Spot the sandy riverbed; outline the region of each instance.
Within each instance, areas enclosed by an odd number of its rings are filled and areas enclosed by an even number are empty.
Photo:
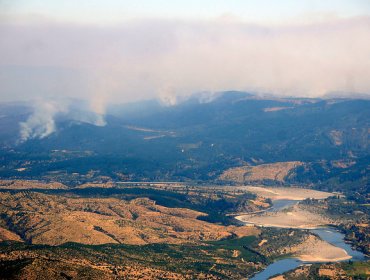
[[[250,223],[260,226],[272,227],[289,228],[314,229],[320,226],[326,225],[332,223],[332,221],[320,215],[301,209],[299,205],[295,205],[283,211],[275,212],[266,212],[258,214],[246,215],[242,215],[235,217],[237,219],[243,222]]]
[[[278,212],[266,213],[247,218],[245,215],[239,216],[239,220],[243,221],[247,221],[256,225],[268,227],[290,228],[313,229],[328,223],[328,220],[319,216],[303,210],[295,210],[292,215],[288,215],[293,212]],[[351,258],[344,249],[335,246],[311,234],[304,242],[292,248],[291,249],[291,253],[295,255],[299,260],[307,262],[332,262],[346,260]],[[296,209],[296,206],[292,207]]]
[[[234,217],[241,221],[259,226],[270,227],[288,228],[309,229],[314,229],[324,225],[332,224],[333,221],[316,213],[313,213],[301,208],[302,207],[298,204],[276,212],[265,212],[256,214],[242,215]],[[327,242],[312,234],[303,242],[290,249],[292,254],[301,261],[310,262],[331,262],[347,260],[351,258],[344,249],[335,246]],[[267,188],[248,186],[248,190],[260,196],[274,200],[283,200],[281,199],[301,201],[307,198],[324,199],[334,194],[307,189],[293,188]]]
[[[341,261],[346,260],[351,258],[344,249],[335,246],[325,241],[324,241],[313,235],[310,235],[305,241],[294,248],[296,257],[302,261],[311,262],[328,262]]]
[[[249,186],[245,186],[246,189],[251,192],[256,194],[256,195],[260,196],[274,200],[280,200],[284,199],[291,200],[298,200],[296,201],[307,199],[305,198],[323,199],[333,195],[332,193],[313,190],[311,189],[306,189],[290,187],[269,188],[261,187]]]

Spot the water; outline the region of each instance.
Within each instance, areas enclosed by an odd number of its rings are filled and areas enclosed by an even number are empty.
[[[250,280],[263,280],[267,279],[272,276],[279,274],[281,274],[285,272],[296,268],[302,264],[303,263],[299,260],[291,258],[287,258],[289,259],[283,259],[275,262],[269,265],[266,269],[252,277]]]
[[[344,249],[351,257],[352,255],[352,260],[364,260],[366,256],[362,253],[358,251],[352,249],[350,245],[344,242],[344,235],[333,228],[325,227],[326,228],[315,229],[310,231],[316,234],[322,239],[335,246]]]
[[[344,235],[333,228],[325,227],[323,228],[315,229],[309,231],[319,236],[323,240],[337,247],[344,249],[352,258],[352,260],[364,260],[365,256],[360,252],[352,249],[350,245],[344,242]],[[249,280],[264,280],[275,275],[283,273],[296,268],[305,263],[297,259],[291,258],[280,260],[273,263],[266,267],[267,268],[253,277]],[[268,211],[278,211],[291,206],[297,203],[297,201],[289,200],[277,200],[273,202],[273,207]]]

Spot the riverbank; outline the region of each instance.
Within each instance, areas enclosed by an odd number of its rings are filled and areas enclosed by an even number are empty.
[[[318,199],[322,199],[333,194],[301,189],[294,189],[288,196],[287,192],[292,188],[267,188],[253,187],[255,194],[270,198],[273,202],[271,209],[261,213],[235,216],[235,218],[244,223],[264,227],[288,228],[303,229],[310,229],[309,233],[299,244],[292,246],[285,246],[284,253],[293,256],[289,258],[279,260],[269,265],[262,271],[253,276],[250,280],[265,280],[272,276],[277,275],[296,268],[305,263],[329,263],[345,261],[351,259],[358,260],[364,257],[361,253],[353,250],[349,245],[344,242],[344,235],[332,228],[323,226],[336,224],[332,220],[313,211],[311,212],[299,205],[298,201],[310,197]],[[263,245],[269,242],[268,240],[259,244]],[[288,198],[291,200],[283,201]]]

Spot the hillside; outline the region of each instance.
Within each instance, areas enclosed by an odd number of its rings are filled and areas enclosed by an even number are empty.
[[[104,244],[109,243],[122,244],[135,244],[140,245],[152,243],[165,243],[169,244],[188,243],[210,240],[217,240],[234,236],[243,237],[257,232],[256,230],[239,228],[234,226],[227,227],[198,220],[197,217],[206,214],[188,209],[174,208],[169,208],[158,205],[152,200],[145,198],[139,198],[128,201],[111,198],[69,198],[65,196],[58,196],[29,192],[22,192],[14,194],[4,192],[0,194],[1,223],[3,227],[2,232],[12,231],[14,234],[2,234],[2,240],[22,240],[28,243],[58,245],[69,242],[74,242],[86,244]]]
[[[303,162],[278,162],[271,164],[262,164],[254,166],[247,166],[237,167],[231,168],[223,172],[219,177],[220,180],[228,182],[247,183],[251,183],[256,182],[256,183],[272,181],[282,183],[286,182],[289,174],[299,166],[303,166]]]
[[[106,113],[106,126],[97,126],[84,122],[73,120],[73,116],[65,115],[55,117],[57,131],[41,139],[36,138],[23,142],[19,142],[19,122],[27,119],[33,111],[25,105],[3,104],[0,109],[3,116],[0,120],[0,155],[2,163],[0,167],[0,177],[4,179],[39,179],[63,182],[68,185],[81,184],[85,182],[105,182],[110,180],[125,181],[172,180],[189,181],[203,181],[216,180],[225,171],[249,166],[246,170],[249,174],[245,179],[236,182],[277,182],[329,185],[333,181],[339,181],[343,188],[368,181],[367,170],[369,158],[370,101],[357,99],[313,99],[260,97],[241,92],[226,92],[207,102],[193,98],[173,106],[164,106],[155,101],[132,104],[111,106]],[[284,168],[283,172],[277,175],[275,168],[279,162]],[[289,162],[301,162],[297,165],[289,166]]]

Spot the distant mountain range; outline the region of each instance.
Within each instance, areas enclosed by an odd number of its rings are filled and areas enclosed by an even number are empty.
[[[0,153],[1,159],[0,178],[58,179],[71,184],[93,178],[97,180],[148,180],[219,181],[222,173],[230,168],[284,162],[302,162],[303,165],[296,166],[286,179],[285,183],[326,184],[335,178],[338,185],[348,185],[351,181],[362,186],[369,181],[368,175],[370,159],[369,137],[370,127],[370,99],[330,98],[323,99],[262,97],[242,92],[230,91],[219,94],[210,98],[190,98],[174,106],[167,106],[156,100],[127,104],[110,106],[105,116],[106,126],[98,126],[89,120],[97,117],[84,109],[79,111],[78,100],[72,113],[53,115],[55,131],[42,138],[31,138],[25,141],[20,141],[20,122],[26,122],[32,114],[32,108],[26,104],[0,104]]]

